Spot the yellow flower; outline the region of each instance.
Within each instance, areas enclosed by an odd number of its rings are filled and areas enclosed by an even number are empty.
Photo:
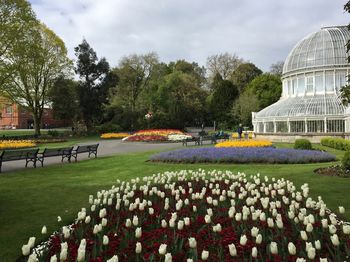
[[[0,140],[0,149],[5,149],[22,148],[33,147],[36,145],[34,141],[28,140]]]
[[[130,134],[126,133],[105,133],[101,135],[101,138],[104,139],[120,139],[130,136]]]
[[[272,142],[265,140],[239,140],[235,141],[226,141],[216,144],[215,147],[267,147],[272,146]]]

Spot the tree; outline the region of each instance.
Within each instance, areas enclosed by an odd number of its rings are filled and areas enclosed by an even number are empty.
[[[223,124],[227,126],[231,122],[229,114],[234,102],[238,97],[238,90],[236,86],[231,82],[227,80],[223,80],[218,73],[214,78],[212,85],[213,92],[209,100],[210,107],[210,111],[212,114],[213,120],[217,121],[219,124]]]
[[[34,14],[28,1],[22,0],[2,0],[0,3],[0,87],[9,79],[16,67],[11,62],[14,50],[20,48],[25,48],[30,44],[32,32],[35,31],[39,23]]]
[[[276,75],[280,77],[282,76],[283,71],[284,61],[279,61],[275,63],[270,66],[270,73],[274,75]]]
[[[84,38],[82,43],[75,47],[75,54],[77,57],[77,61],[75,71],[79,76],[80,79],[78,89],[78,93],[79,101],[82,117],[88,131],[90,133],[96,124],[102,121],[103,117],[103,103],[105,103],[108,96],[108,89],[116,84],[116,76],[109,77],[110,70],[109,65],[105,58],[98,59],[97,55],[93,48],[88,43]]]
[[[344,86],[340,88],[340,92],[343,105],[348,106],[350,103],[350,90],[349,79],[349,75],[347,78],[347,85]],[[350,1],[348,1],[344,6],[344,10],[349,13],[350,13]],[[346,45],[347,53],[349,54],[350,50],[350,41],[348,41]],[[350,55],[349,55],[347,61],[348,59],[348,63],[350,63]],[[350,25],[349,23],[347,27],[350,32]]]
[[[69,74],[71,63],[67,56],[67,51],[63,41],[52,31],[43,24],[34,24],[30,31],[25,35],[25,39],[19,39],[18,41],[23,43],[23,45],[17,45],[8,51],[7,56],[6,67],[12,68],[7,81],[3,84],[2,89],[3,94],[19,105],[29,110],[33,116],[35,132],[36,135],[40,135],[41,120],[45,106],[49,104],[48,94],[49,90],[53,86],[56,79],[63,74]]]
[[[175,71],[165,76],[160,83],[154,99],[154,109],[153,125],[159,127],[183,128],[187,125],[192,125],[199,122],[202,122],[205,114],[205,100],[206,94],[204,90],[200,88],[194,76],[180,71],[175,70]]]
[[[62,120],[66,120],[75,121],[79,113],[79,103],[77,90],[78,88],[78,83],[72,79],[68,79],[61,75],[55,82],[49,92],[48,96],[52,104],[53,114],[54,118]]]
[[[115,107],[122,107],[124,112],[130,112],[127,114],[131,117],[130,121],[131,129],[135,128],[136,121],[138,117],[138,106],[142,103],[138,103],[139,98],[141,93],[146,91],[149,86],[154,70],[158,63],[158,56],[154,53],[150,53],[143,55],[131,55],[122,59],[118,66],[115,70],[119,78],[118,84],[112,93],[111,102]]]
[[[266,73],[257,77],[247,86],[245,91],[249,95],[255,95],[258,100],[259,110],[268,106],[277,101],[278,101],[281,96],[282,88],[282,83],[280,77],[267,73]]]
[[[239,97],[236,103],[233,105],[231,113],[231,117],[235,120],[235,124],[241,123],[244,126],[252,127],[252,112],[256,112],[259,111],[259,101],[256,95],[247,92],[243,92]]]
[[[239,58],[236,54],[230,54],[226,52],[226,53],[219,54],[210,56],[207,59],[207,69],[209,72],[209,78],[212,79],[216,76],[214,75],[220,74],[223,80],[228,80],[228,79],[232,73],[239,65],[243,63],[243,59]]]
[[[230,79],[237,87],[239,91],[239,93],[242,93],[247,85],[256,77],[261,74],[263,72],[252,63],[243,63],[238,66],[233,72],[230,77]]]

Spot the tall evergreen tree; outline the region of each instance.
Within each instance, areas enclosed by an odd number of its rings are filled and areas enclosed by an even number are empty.
[[[103,118],[102,105],[107,100],[108,89],[116,83],[116,77],[109,77],[110,69],[109,64],[105,58],[98,59],[97,55],[93,48],[88,43],[84,38],[82,42],[74,49],[77,60],[75,71],[79,76],[80,79],[78,87],[78,95],[82,117],[88,131],[91,131],[95,125],[99,123]]]

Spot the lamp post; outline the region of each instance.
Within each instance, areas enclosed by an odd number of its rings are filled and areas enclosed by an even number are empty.
[[[148,112],[145,116],[145,118],[147,121],[147,126],[149,130],[150,127],[150,121],[152,117],[153,117],[152,112]]]

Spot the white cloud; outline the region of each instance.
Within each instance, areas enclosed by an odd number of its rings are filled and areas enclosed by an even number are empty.
[[[78,45],[84,36],[100,57],[104,55],[112,65],[116,65],[121,57],[133,53],[143,53],[154,51],[158,53],[161,60],[167,62],[172,60],[183,59],[198,62],[204,66],[208,56],[216,53],[225,52],[235,53],[241,57],[254,63],[264,70],[268,70],[270,65],[276,61],[285,59],[293,45],[303,37],[325,25],[336,25],[348,23],[348,15],[343,12],[344,0],[296,0],[292,1],[270,0],[221,0],[217,1],[207,0],[126,0],[62,0],[58,1],[42,0],[31,0],[32,6],[38,17],[58,34],[66,43],[70,56],[74,59],[74,47]]]

